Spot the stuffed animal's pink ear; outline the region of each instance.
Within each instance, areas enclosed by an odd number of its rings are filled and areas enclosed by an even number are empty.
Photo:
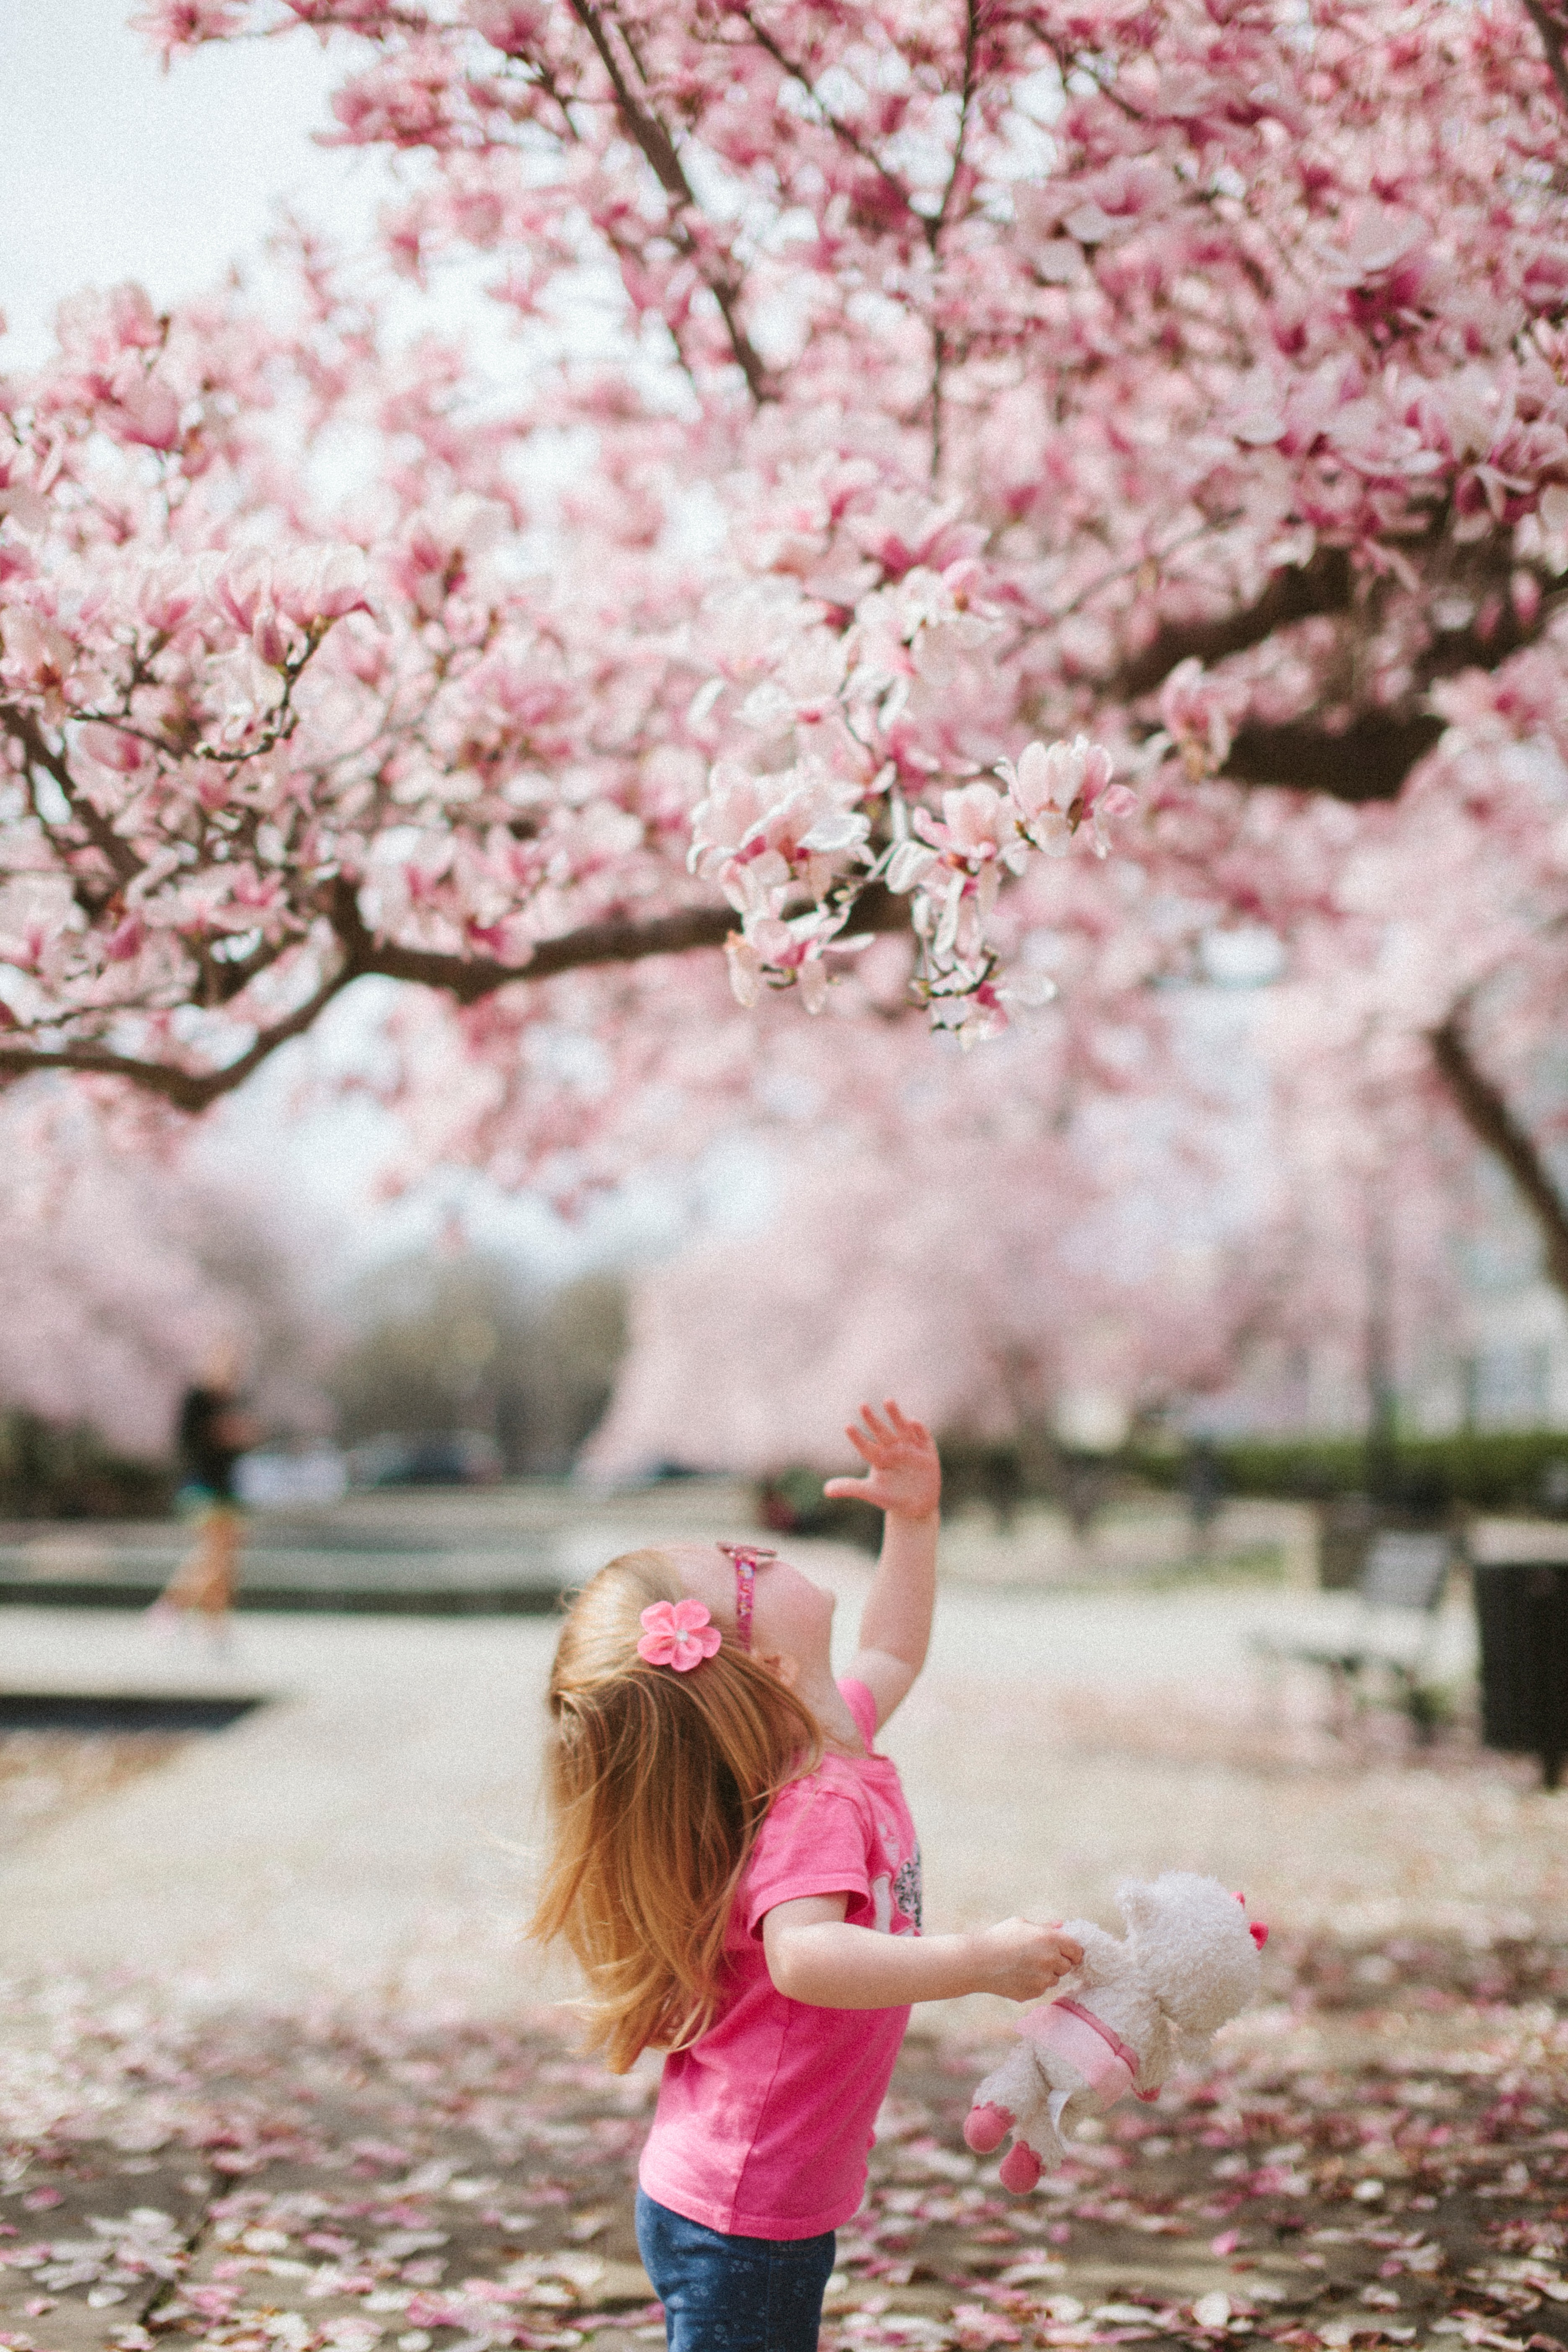
[[[1269,1932],[1268,1926],[1259,1922],[1248,1922],[1248,1930],[1257,1948],[1261,1950],[1268,1942]],[[1234,1898],[1245,1908],[1245,1894],[1240,1891],[1235,1891]]]
[[[1257,1948],[1261,1950],[1268,1942],[1269,1931],[1268,1926],[1259,1922],[1248,1922],[1248,1930]],[[1234,1891],[1234,1899],[1245,1908],[1245,1894],[1240,1891]]]

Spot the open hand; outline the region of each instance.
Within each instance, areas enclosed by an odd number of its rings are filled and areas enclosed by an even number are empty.
[[[859,1422],[846,1428],[847,1438],[868,1466],[865,1477],[837,1477],[825,1483],[824,1493],[828,1497],[858,1499],[871,1504],[891,1516],[920,1520],[935,1515],[941,1499],[941,1465],[936,1447],[924,1425],[905,1417],[895,1402],[888,1400],[880,1414],[868,1404],[861,1407]]]

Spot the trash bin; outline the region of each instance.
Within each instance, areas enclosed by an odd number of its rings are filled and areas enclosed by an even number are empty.
[[[1360,1494],[1337,1495],[1319,1504],[1317,1560],[1319,1587],[1326,1591],[1352,1590],[1359,1582],[1368,1550],[1380,1523],[1380,1515],[1369,1497]]]
[[[1545,1788],[1557,1788],[1568,1752],[1568,1560],[1485,1562],[1473,1568],[1473,1580],[1479,1630],[1483,1741],[1500,1750],[1538,1753]]]

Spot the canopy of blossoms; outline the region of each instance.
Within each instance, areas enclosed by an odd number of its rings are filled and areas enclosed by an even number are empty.
[[[1215,923],[1261,922],[1320,959],[1380,956],[1385,919],[1442,915],[1423,1024],[1439,1027],[1521,942],[1550,959],[1562,908],[1563,577],[1568,571],[1568,224],[1558,180],[1568,76],[1549,10],[1399,5],[929,6],[509,0],[163,0],[139,20],[167,57],[205,41],[317,33],[342,51],[333,136],[401,159],[383,257],[416,283],[453,261],[477,273],[517,338],[502,391],[438,337],[395,330],[376,277],[299,239],[296,308],[281,320],[230,294],[165,315],[135,287],[68,304],[54,364],[0,391],[1,1066],[118,1072],[190,1108],[232,1087],[363,973],[431,982],[466,1007],[468,1050],[510,1086],[541,991],[507,985],[726,943],[734,994],[889,1004],[850,976],[866,938],[903,934],[898,985],[968,1041],[1093,966],[1113,995],[1185,971]],[[642,990],[595,980],[564,1002],[613,1071],[657,1052],[678,1000],[705,1022],[712,1001],[690,956],[654,990],[658,1038],[639,1028]],[[1383,898],[1367,895],[1366,839],[1384,845]]]

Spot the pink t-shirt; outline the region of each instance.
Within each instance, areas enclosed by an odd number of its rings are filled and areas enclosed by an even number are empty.
[[[785,1998],[772,1985],[763,1943],[763,1922],[768,1911],[795,1898],[845,1894],[847,1922],[891,1934],[917,1935],[921,1922],[920,1851],[895,1765],[884,1756],[825,1756],[816,1771],[783,1788],[769,1810],[734,1900],[725,1943],[731,1989],[711,2027],[692,2046],[665,2058],[656,2116],[638,2170],[647,2195],[689,2220],[722,2233],[781,2240],[811,2237],[835,2228],[853,2215],[863,2194],[872,2130],[908,2021],[909,2007],[855,2011],[808,2005]],[[876,1704],[865,1685],[847,1678],[839,1685],[868,1750],[876,1732]]]

